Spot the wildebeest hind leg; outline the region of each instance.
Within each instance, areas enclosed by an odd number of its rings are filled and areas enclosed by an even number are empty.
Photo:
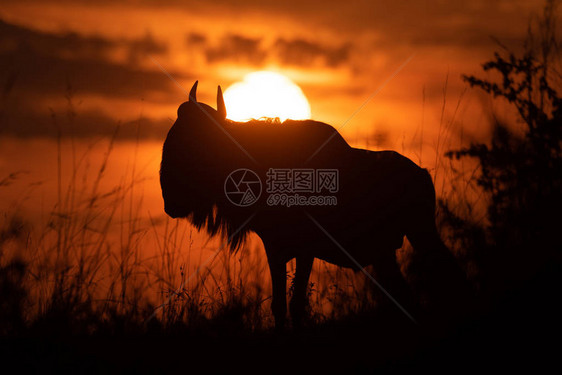
[[[302,322],[305,314],[306,306],[308,302],[307,290],[308,282],[312,268],[314,258],[309,256],[298,256],[296,259],[296,273],[293,282],[293,293],[290,304],[290,311],[294,330],[302,328]]]
[[[397,263],[395,253],[390,253],[380,258],[373,265],[376,280],[380,285],[388,294],[384,293],[378,286],[375,286],[376,299],[377,305],[389,311],[396,311],[396,314],[404,314],[399,309],[404,309],[406,313],[416,321],[419,308],[410,287],[401,272],[399,264]]]
[[[441,240],[432,217],[430,221],[426,220],[423,224],[409,231],[407,236],[414,249],[408,272],[418,293],[422,296],[422,301],[430,313],[440,320],[447,320],[459,318],[470,302],[472,293],[464,272],[453,255]]]

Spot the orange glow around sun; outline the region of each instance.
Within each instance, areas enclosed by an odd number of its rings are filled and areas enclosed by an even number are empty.
[[[278,118],[282,121],[289,119],[299,120],[311,118],[311,112],[309,103],[301,88],[284,75],[278,73],[266,71],[261,71],[248,74],[244,77],[243,81],[235,83],[225,91],[224,96],[227,113],[228,118],[235,121],[246,121],[252,119],[258,119],[263,117]]]

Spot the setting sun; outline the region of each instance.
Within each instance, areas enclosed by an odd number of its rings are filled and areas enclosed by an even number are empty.
[[[225,104],[227,108],[228,118],[237,121],[245,121],[253,118],[256,119],[264,117],[274,118],[278,118],[282,121],[290,118],[295,120],[304,119],[309,119],[311,115],[309,102],[300,87],[293,82],[288,78],[279,73],[263,71],[247,74],[242,82],[238,82],[230,86],[224,93]]]

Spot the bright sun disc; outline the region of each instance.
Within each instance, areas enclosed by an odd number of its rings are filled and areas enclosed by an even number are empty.
[[[274,118],[278,117],[282,121],[290,118],[295,120],[304,119],[309,119],[311,114],[310,106],[306,97],[301,89],[287,77],[277,73],[264,71],[247,74],[244,78],[242,82],[233,83],[224,93],[224,97],[228,118],[235,121],[246,121],[252,119],[258,119],[264,117]]]

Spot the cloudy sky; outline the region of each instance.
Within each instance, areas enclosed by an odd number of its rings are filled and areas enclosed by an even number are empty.
[[[0,13],[0,73],[2,134],[25,136],[52,136],[56,134],[54,122],[73,124],[68,131],[85,136],[108,133],[116,124],[121,123],[125,136],[133,124],[141,124],[143,135],[155,138],[162,137],[174,120],[177,106],[186,99],[185,93],[163,74],[157,64],[161,65],[186,89],[199,79],[199,100],[214,105],[216,85],[227,87],[254,70],[272,70],[285,74],[300,86],[310,101],[313,118],[336,125],[343,124],[372,94],[377,93],[342,131],[346,138],[389,132],[397,139],[404,133],[413,134],[422,123],[438,125],[444,98],[448,104],[445,115],[451,116],[465,87],[460,74],[480,74],[480,65],[499,48],[492,37],[515,49],[520,47],[530,19],[539,15],[544,3],[535,0],[411,1],[380,0],[376,1],[294,1],[272,2],[253,0],[231,1],[138,0],[104,1],[16,1],[4,0]],[[479,100],[477,94],[469,92],[462,97],[462,108],[468,132],[477,128]],[[410,58],[409,62],[394,76],[395,72]]]

